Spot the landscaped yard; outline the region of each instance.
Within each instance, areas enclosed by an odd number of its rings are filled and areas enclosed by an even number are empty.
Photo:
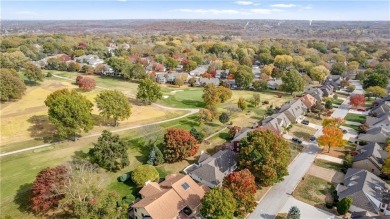
[[[305,119],[309,121],[311,123],[318,125],[322,125],[322,118],[319,118],[317,114],[311,113],[307,113],[307,116],[306,114]]]
[[[343,124],[342,126],[348,127],[353,129],[358,132],[359,132],[360,129],[359,126],[347,124]]]
[[[333,98],[331,99],[333,104],[337,105],[341,105],[342,104],[344,100],[340,99],[335,99]]]
[[[293,196],[297,199],[317,207],[325,207],[325,203],[328,202],[333,202],[332,191],[334,190],[334,186],[331,183],[319,178],[315,177],[311,175],[305,175],[304,179],[299,183],[297,187],[293,193]]]
[[[297,124],[293,124],[292,128],[290,129],[289,133],[296,137],[303,139],[307,141],[311,139],[309,138],[315,134],[318,131],[314,129],[306,125],[305,125],[298,123]]]
[[[345,118],[345,120],[354,122],[363,123],[365,122],[366,118],[366,116],[364,115],[356,114],[352,113],[348,113]]]
[[[182,87],[184,88],[179,88],[175,89],[167,88],[162,89],[163,93],[163,97],[158,103],[169,106],[173,107],[182,108],[204,108],[205,106],[202,97],[203,92],[203,88],[186,88]]]
[[[316,159],[314,163],[314,165],[316,165],[324,168],[336,170],[334,171],[342,171],[340,170],[344,167],[342,166],[344,165],[336,163],[327,161],[325,160],[320,159]]]

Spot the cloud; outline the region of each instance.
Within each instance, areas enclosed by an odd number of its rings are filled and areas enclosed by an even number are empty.
[[[294,4],[274,4],[270,6],[272,7],[285,8],[290,8],[298,6]]]
[[[190,13],[198,13],[207,14],[205,13],[212,14],[239,14],[240,12],[241,11],[233,10],[228,10],[210,9],[179,9],[175,11]]]
[[[307,10],[310,10],[314,8],[311,6],[306,6],[301,9]]]
[[[126,2],[128,0],[116,0],[119,2]]]
[[[250,12],[256,14],[272,14],[274,12],[282,12],[285,10],[277,9],[251,9]]]
[[[252,5],[256,3],[249,1],[248,1],[236,1],[235,4],[242,5]]]

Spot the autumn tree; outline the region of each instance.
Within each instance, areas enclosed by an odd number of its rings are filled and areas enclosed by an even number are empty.
[[[132,181],[136,184],[137,187],[141,187],[144,186],[147,181],[155,182],[156,181],[159,179],[159,174],[155,167],[154,167],[151,165],[145,164],[147,165],[141,165],[137,167],[132,171],[131,176]]]
[[[256,108],[260,103],[261,101],[260,97],[260,94],[257,93],[253,94],[252,103]]]
[[[241,131],[241,127],[237,126],[233,126],[229,128],[229,134],[230,138],[234,139],[232,138],[236,137],[234,136]]]
[[[183,78],[179,77],[175,79],[174,84],[178,86],[180,88],[183,84],[184,86],[184,82]]]
[[[0,71],[0,97],[1,101],[6,101],[14,99],[20,99],[24,93],[26,89],[26,87],[22,80],[20,78],[18,74],[15,70],[1,68]]]
[[[390,175],[390,157],[389,157],[385,159],[384,162],[384,163],[381,170],[382,172],[383,173],[387,175]],[[387,144],[386,148],[385,148],[387,153],[390,153],[390,144]]]
[[[137,79],[144,79],[146,76],[146,72],[144,67],[140,64],[136,64],[131,67],[131,72],[132,78]]]
[[[387,96],[388,95],[388,91],[386,89],[379,86],[373,86],[366,88],[365,91],[366,96],[371,97],[380,97],[382,98]]]
[[[201,202],[201,207],[200,211],[201,215],[207,219],[220,219],[233,218],[236,210],[236,205],[237,207],[236,201],[231,191],[225,188],[221,187],[214,187],[206,193]]]
[[[246,109],[247,108],[247,104],[246,100],[242,97],[240,97],[237,103],[237,105],[242,111]]]
[[[289,55],[277,55],[274,60],[274,65],[279,68],[283,70],[284,70],[288,67],[293,64],[293,58]]]
[[[63,90],[58,90],[49,95],[45,101],[45,105],[49,108],[48,112],[49,116],[49,120],[56,126],[59,136],[64,137],[69,137],[70,135],[74,135],[74,140],[76,140],[76,134],[81,131],[87,132],[92,129],[94,123],[93,118],[91,113],[93,105],[86,97],[74,90],[62,89]]]
[[[283,84],[281,85],[281,89],[292,94],[294,92],[303,92],[304,88],[304,81],[299,73],[294,69],[293,69],[289,71],[282,77]]]
[[[1,68],[5,68],[14,69],[17,71],[19,71],[28,60],[28,59],[24,54],[23,52],[19,51],[13,51],[15,52],[10,52],[0,53],[0,64]]]
[[[252,174],[248,169],[244,169],[236,172],[233,172],[225,177],[223,182],[223,186],[231,191],[233,195],[237,202],[236,213],[235,211],[235,216],[241,217],[245,217],[248,213],[252,212],[256,205],[256,201],[254,195],[256,192],[256,187],[255,178]]]
[[[199,123],[210,122],[212,121],[214,117],[211,111],[207,109],[200,109],[198,112],[198,119]]]
[[[59,205],[59,201],[64,198],[64,195],[58,192],[58,191],[65,183],[69,173],[67,167],[60,165],[62,166],[57,166],[53,168],[47,168],[39,172],[32,186],[31,203],[31,208],[35,213],[40,214],[46,214],[49,210],[53,209]]]
[[[349,84],[346,89],[347,91],[347,92],[351,93],[355,90],[356,86],[352,84]]]
[[[93,143],[94,147],[89,150],[89,154],[92,163],[96,163],[101,167],[110,171],[116,171],[121,169],[129,165],[129,161],[127,151],[127,145],[125,141],[119,138],[119,135],[113,135],[110,131],[104,130],[99,138],[97,143]]]
[[[175,162],[180,161],[190,156],[195,155],[198,150],[199,146],[198,147],[198,142],[189,132],[182,129],[174,128],[169,128],[164,136],[164,148],[163,152],[166,161],[171,163]]]
[[[211,111],[215,116],[216,113],[216,107],[220,102],[220,98],[218,94],[219,92],[217,87],[213,84],[207,84],[204,88],[202,97],[206,106],[207,109]]]
[[[222,104],[223,103],[227,100],[231,99],[232,95],[232,93],[231,89],[221,86],[218,86],[217,89],[219,100]]]
[[[92,78],[88,77],[82,77],[78,82],[79,88],[83,91],[90,91],[94,89],[95,89],[96,85],[96,81]]]
[[[319,81],[317,82],[322,83],[326,78],[329,74],[330,72],[325,66],[321,65],[320,66],[316,66],[310,69],[310,77],[315,81]]]
[[[338,62],[336,64],[335,62],[332,66],[330,74],[331,73],[333,75],[342,75],[346,70],[347,69],[344,63]]]
[[[115,122],[115,126],[117,126],[117,121],[119,120],[123,120],[129,118],[131,114],[131,105],[128,100],[128,99],[122,92],[115,90],[105,90],[100,93],[99,93],[95,99],[96,101],[97,106],[100,112],[100,115],[106,119],[108,119],[112,118]]]
[[[350,105],[351,105],[356,108],[359,106],[361,106],[365,104],[365,99],[364,95],[358,94],[356,94],[350,97]]]
[[[156,102],[157,100],[162,98],[162,94],[161,89],[157,83],[148,78],[146,78],[141,80],[138,86],[137,97],[137,99],[144,103],[149,104],[153,103],[151,102]]]
[[[253,80],[253,75],[252,70],[250,67],[240,65],[242,66],[239,66],[238,70],[235,74],[235,81],[238,87],[246,89],[249,88],[249,87]]]
[[[240,142],[240,149],[238,154],[239,166],[242,169],[248,168],[254,176],[257,182],[262,186],[269,186],[282,180],[284,176],[288,175],[287,167],[289,163],[290,153],[289,143],[280,136],[269,130],[257,130],[248,133],[246,138],[243,138]]]
[[[186,60],[184,61],[183,62],[183,67],[184,71],[189,72],[197,68],[197,63],[195,61],[191,60]]]
[[[26,77],[30,82],[32,81],[36,82],[37,81],[43,81],[44,76],[40,67],[38,67],[31,62],[28,62],[24,64],[24,74]]]
[[[330,152],[330,148],[333,147],[344,147],[344,146],[346,142],[343,138],[343,133],[341,129],[339,128],[340,126],[343,122],[343,120],[338,118],[331,118],[327,119],[324,119],[322,125],[323,125],[323,129],[322,131],[323,135],[318,138],[317,141],[320,146],[328,146],[328,153]]]

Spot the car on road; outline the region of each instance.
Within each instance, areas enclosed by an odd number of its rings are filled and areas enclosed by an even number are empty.
[[[299,143],[297,144],[302,144],[302,140],[298,139],[300,138],[293,137],[292,140],[294,142]]]
[[[316,139],[316,137],[315,136],[311,136],[310,139],[310,141],[315,141]]]
[[[302,120],[301,123],[305,125],[309,125],[309,121],[307,120]]]

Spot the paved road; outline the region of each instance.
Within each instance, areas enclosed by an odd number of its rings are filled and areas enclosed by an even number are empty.
[[[288,170],[290,175],[286,176],[283,181],[273,186],[260,202],[254,211],[247,218],[252,219],[264,218],[271,219],[275,218],[279,211],[284,205],[302,178],[306,173],[310,167],[316,156],[318,149],[317,145],[313,143],[304,142],[303,144],[308,147],[305,151],[299,154],[293,162],[289,165]]]
[[[155,106],[168,110],[174,110],[189,111],[187,114],[174,118],[160,121],[146,124],[142,125],[133,126],[115,129],[110,132],[114,133],[140,128],[152,125],[155,125],[164,123],[180,119],[196,113],[200,110],[198,109],[177,108],[168,107],[153,103]],[[56,142],[54,143],[50,143],[22,149],[5,153],[1,153],[0,156],[1,157],[19,153],[33,150],[50,146],[51,146],[56,144],[60,142]],[[85,136],[78,138],[80,139],[85,139],[93,137],[99,136],[102,134],[100,133],[94,133],[96,134],[92,134]],[[66,80],[72,81],[74,81],[68,78],[55,75],[52,76]],[[108,89],[103,87],[99,86],[95,86],[101,89]]]

